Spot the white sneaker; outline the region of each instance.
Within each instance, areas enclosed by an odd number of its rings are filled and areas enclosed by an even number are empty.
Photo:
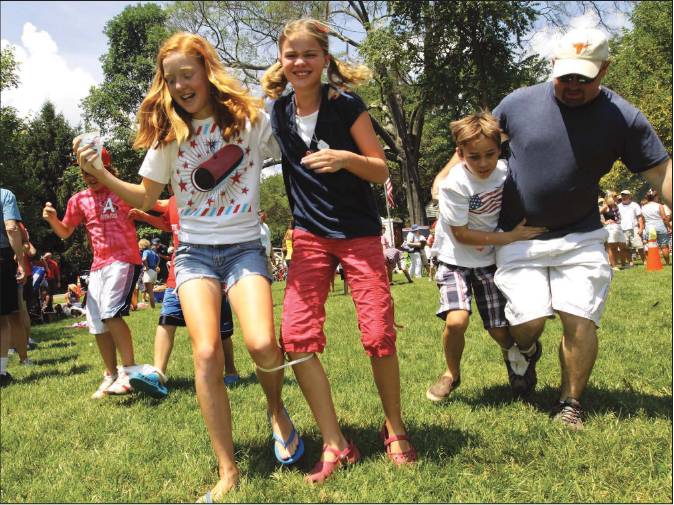
[[[133,391],[133,389],[129,382],[129,377],[126,373],[122,372],[118,374],[118,375],[115,381],[109,386],[107,390],[107,394],[116,395],[122,395],[127,394]]]
[[[16,352],[15,348],[9,348],[8,351],[7,355],[10,356],[16,353]]]
[[[26,358],[26,359],[20,362],[20,365],[28,367],[34,366],[35,365],[33,361],[29,358]]]
[[[109,387],[116,381],[118,375],[110,375],[105,372],[104,377],[102,382],[96,391],[91,397],[93,399],[99,399],[103,398],[107,396]]]

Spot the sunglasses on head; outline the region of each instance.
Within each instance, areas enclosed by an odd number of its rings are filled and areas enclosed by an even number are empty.
[[[569,74],[558,77],[558,80],[564,83],[570,83],[573,79],[579,84],[587,84],[591,83],[596,80],[597,76],[590,78],[582,75],[576,74]]]

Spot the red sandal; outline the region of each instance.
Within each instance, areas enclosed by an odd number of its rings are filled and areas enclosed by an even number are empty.
[[[379,434],[385,446],[388,458],[397,466],[413,463],[417,461],[417,455],[415,449],[412,445],[408,435],[407,434],[401,435],[393,435],[389,437],[388,431],[385,422]],[[391,444],[397,441],[407,441],[411,447],[408,450],[394,453],[391,449]]]
[[[318,461],[310,473],[304,479],[310,483],[320,483],[324,481],[338,468],[344,465],[357,463],[361,457],[359,450],[352,441],[348,441],[347,447],[342,451],[327,445],[323,445],[323,452],[329,452],[338,458],[334,461]]]

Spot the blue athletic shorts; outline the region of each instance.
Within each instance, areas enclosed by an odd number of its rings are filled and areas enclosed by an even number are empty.
[[[167,288],[165,291],[158,323],[159,325],[186,326],[181,307],[180,302],[173,288]],[[221,309],[220,332],[222,340],[225,340],[233,335],[233,324],[231,308],[225,295],[223,295],[222,300]]]

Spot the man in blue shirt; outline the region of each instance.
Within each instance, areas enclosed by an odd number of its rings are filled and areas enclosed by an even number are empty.
[[[17,224],[21,219],[15,196],[12,192],[4,188],[0,188],[0,218],[4,224],[0,229],[0,387],[4,387],[11,382],[12,378],[7,371],[8,351],[11,335],[18,330],[21,324],[18,314],[19,305],[17,283],[24,284],[26,277],[23,267],[24,262],[21,232]]]
[[[560,350],[562,384],[555,418],[575,429],[582,429],[582,411],[579,400],[588,382],[597,354],[597,329],[611,281],[611,272],[603,245],[606,232],[602,229],[596,202],[600,180],[619,158],[633,173],[639,173],[672,204],[671,159],[651,126],[640,111],[614,92],[600,85],[608,69],[608,41],[600,31],[592,29],[571,30],[564,36],[555,54],[552,81],[517,90],[505,97],[493,112],[500,122],[504,137],[509,143],[509,174],[504,186],[500,227],[508,232],[524,218],[529,225],[546,227],[549,231],[533,240],[516,242],[496,249],[498,270],[494,281],[507,299],[506,315],[511,326],[511,333],[528,362],[517,387],[511,381],[515,394],[528,395],[536,385],[535,365],[543,351],[539,339],[547,318],[558,313],[564,330]],[[436,178],[436,184],[455,163],[454,158]]]

